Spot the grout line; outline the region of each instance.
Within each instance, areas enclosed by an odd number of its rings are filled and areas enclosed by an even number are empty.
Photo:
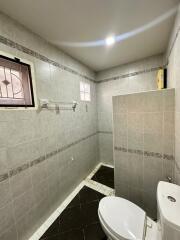
[[[83,228],[82,232],[83,230],[83,240],[85,240],[85,233]]]
[[[85,186],[86,186],[105,195],[107,196],[112,195],[114,195],[114,189],[108,187],[102,184],[96,182],[92,180],[88,180],[87,182],[86,180]]]

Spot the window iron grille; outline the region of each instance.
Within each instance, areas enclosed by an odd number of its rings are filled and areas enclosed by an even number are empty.
[[[31,73],[30,69],[30,65],[21,62],[17,59],[12,59],[2,56],[0,56],[0,106],[19,106],[28,107],[34,106],[34,102],[33,91]]]

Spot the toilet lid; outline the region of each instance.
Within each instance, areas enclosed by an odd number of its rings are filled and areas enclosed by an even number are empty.
[[[141,208],[129,201],[125,199],[117,197],[111,196],[101,199],[101,200],[99,204],[98,212],[102,221],[110,231],[113,234],[117,237],[123,237],[124,239],[131,240],[141,240],[143,239],[146,214]]]

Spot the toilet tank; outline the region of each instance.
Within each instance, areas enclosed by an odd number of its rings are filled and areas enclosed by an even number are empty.
[[[162,240],[180,240],[180,186],[170,183],[161,181],[158,183],[157,192],[158,216],[162,235]]]

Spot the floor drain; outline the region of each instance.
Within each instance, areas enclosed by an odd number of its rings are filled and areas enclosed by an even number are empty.
[[[170,196],[167,197],[169,201],[170,200],[172,202],[176,202],[176,199],[174,197]]]

